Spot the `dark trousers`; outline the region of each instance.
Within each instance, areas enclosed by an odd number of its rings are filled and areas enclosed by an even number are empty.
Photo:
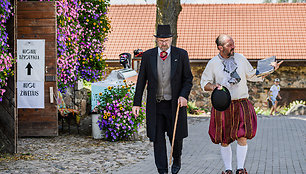
[[[155,163],[157,168],[159,172],[168,172],[168,166],[167,151],[166,146],[165,131],[166,133],[167,131],[169,139],[171,145],[172,143],[172,137],[173,125],[171,125],[172,122],[171,101],[160,101],[162,102],[157,102],[156,109],[156,135],[154,143],[153,141],[154,147],[154,151]],[[183,140],[182,139],[178,140],[175,139],[174,144],[173,154],[173,158],[180,158],[182,151]]]

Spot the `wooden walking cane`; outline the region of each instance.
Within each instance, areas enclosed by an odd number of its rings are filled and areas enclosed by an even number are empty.
[[[177,123],[178,119],[178,115],[180,106],[180,104],[178,104],[177,108],[175,121],[173,133],[172,139],[172,143],[170,157],[169,166],[171,166],[172,160],[173,151],[174,147],[174,143],[176,131]]]

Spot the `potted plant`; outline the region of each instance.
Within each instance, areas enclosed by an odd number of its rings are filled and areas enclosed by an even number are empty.
[[[124,79],[124,85],[120,86],[116,86],[114,87],[110,86],[103,92],[99,93],[98,104],[96,110],[99,115],[98,123],[100,128],[104,134],[104,137],[108,140],[113,141],[126,140],[138,132],[139,127],[144,123],[145,119],[145,111],[144,106],[141,107],[140,112],[137,118],[132,112],[134,93],[134,84],[127,84]]]

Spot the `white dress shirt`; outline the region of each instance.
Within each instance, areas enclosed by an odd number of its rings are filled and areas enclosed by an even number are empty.
[[[249,62],[242,54],[236,53],[235,52],[234,57],[235,61],[237,65],[237,70],[236,70],[239,75],[241,79],[239,83],[229,86],[225,86],[229,89],[231,96],[231,100],[235,100],[243,98],[247,98],[249,97],[247,84],[247,80],[252,81],[263,81],[263,77],[258,77],[255,75],[256,71]],[[222,83],[225,77],[225,72],[223,71],[224,67],[221,60],[218,56],[214,56],[208,63],[204,71],[203,72],[201,79],[201,87],[205,92],[204,87],[205,85],[210,82],[212,84],[217,84],[223,85]]]

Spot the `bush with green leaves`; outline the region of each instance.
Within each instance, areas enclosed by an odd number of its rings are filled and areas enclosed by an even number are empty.
[[[278,109],[281,114],[286,115],[287,112],[295,106],[299,104],[306,105],[306,101],[301,100],[297,100],[292,102],[287,106],[285,106]]]

